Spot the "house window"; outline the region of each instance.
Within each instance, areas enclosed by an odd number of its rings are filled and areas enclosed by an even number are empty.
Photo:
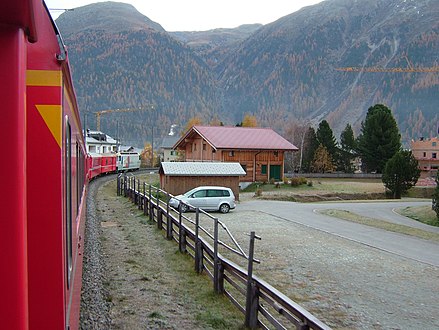
[[[278,151],[274,151],[274,156],[277,157],[278,157]]]
[[[203,144],[203,151],[206,151],[206,144]]]
[[[230,151],[229,154],[230,157],[234,157],[234,151]]]
[[[267,165],[261,165],[261,174],[267,174]]]
[[[437,158],[437,153],[432,153],[432,158],[435,159]]]
[[[194,142],[193,147],[193,151],[196,151],[197,150],[196,145]]]
[[[426,157],[426,152],[423,152],[423,157]]]
[[[432,142],[432,146],[434,147],[438,144],[436,142]]]

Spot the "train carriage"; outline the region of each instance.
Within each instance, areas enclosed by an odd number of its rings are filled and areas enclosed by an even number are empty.
[[[0,40],[2,47],[0,54],[0,70],[3,83],[0,92],[2,119],[0,123],[0,135],[12,151],[1,163],[1,181],[7,189],[0,190],[0,196],[3,204],[0,229],[3,234],[0,243],[0,260],[2,267],[0,274],[0,326],[5,329],[77,329],[79,325],[79,315],[85,211],[86,180],[85,145],[66,52],[56,27],[42,0],[5,0],[0,2]]]
[[[106,153],[101,155],[101,168],[102,174],[116,173],[115,172],[117,171],[117,167],[116,160],[117,162],[117,157],[115,153]]]

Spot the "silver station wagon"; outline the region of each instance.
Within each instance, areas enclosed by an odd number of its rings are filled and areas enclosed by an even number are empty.
[[[235,201],[235,197],[232,190],[226,187],[210,186],[200,186],[189,191],[181,195],[176,196],[170,199],[169,204],[173,207],[180,210],[182,212],[188,211],[190,207],[196,208],[197,207],[207,211],[219,211],[222,213],[228,213],[230,209],[234,209],[236,205]]]

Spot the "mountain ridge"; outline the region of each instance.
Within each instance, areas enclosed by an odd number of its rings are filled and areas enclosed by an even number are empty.
[[[439,63],[439,4],[434,1],[373,0],[369,1],[328,0],[316,5],[307,7],[264,26],[250,25],[245,32],[238,29],[218,29],[200,32],[166,32],[161,26],[135,11],[134,7],[121,8],[129,5],[117,3],[103,3],[83,7],[76,18],[69,12],[61,15],[57,22],[68,47],[74,74],[80,76],[76,85],[80,106],[92,112],[102,109],[153,103],[159,108],[157,130],[167,131],[171,124],[185,125],[188,119],[198,115],[206,123],[216,118],[228,124],[240,122],[245,113],[255,114],[261,125],[270,126],[282,133],[288,125],[297,122],[316,126],[320,120],[327,119],[337,135],[349,122],[358,133],[368,107],[378,103],[385,103],[393,110],[405,141],[420,136],[428,136],[437,132],[439,102],[436,97],[439,84],[438,74],[339,72],[336,67],[360,66],[407,67],[406,57],[416,66],[433,66]],[[75,28],[74,23],[88,15],[93,18],[90,12],[104,13],[103,18],[88,21],[82,28]],[[134,135],[135,125],[125,130],[125,139],[140,142]],[[152,138],[144,128],[138,132],[144,141]],[[138,117],[142,120],[147,120],[142,115],[126,114],[123,119]],[[124,18],[123,23],[114,24],[112,15]],[[117,129],[114,120],[109,118],[109,131]]]

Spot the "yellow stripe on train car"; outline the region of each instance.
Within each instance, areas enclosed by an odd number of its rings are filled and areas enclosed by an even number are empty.
[[[27,70],[26,75],[26,86],[55,86],[60,87],[62,84],[62,74],[60,70]]]

